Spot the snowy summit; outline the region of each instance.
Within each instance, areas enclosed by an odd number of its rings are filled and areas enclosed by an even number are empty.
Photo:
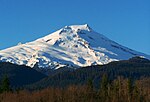
[[[84,25],[78,25],[66,26],[63,28],[57,31],[42,38],[35,40],[35,41],[23,44],[19,44],[16,46],[0,51],[0,61],[5,62],[9,62],[20,65],[24,65],[32,67],[37,63],[40,68],[47,68],[56,69],[65,66],[76,66],[78,67],[83,66],[87,66],[100,64],[101,65],[106,64],[110,62],[115,61],[127,59],[136,56],[142,56],[147,58],[150,59],[150,56],[130,49],[119,44],[109,39],[103,35],[96,32],[86,24]]]

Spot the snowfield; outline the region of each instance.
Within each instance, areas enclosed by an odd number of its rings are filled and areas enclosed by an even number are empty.
[[[28,43],[22,44],[9,48],[0,51],[0,61],[5,62],[9,62],[20,65],[24,65],[32,67],[37,63],[40,68],[46,68],[57,69],[64,66],[74,66],[78,67],[83,66],[87,66],[100,64],[101,65],[109,63],[109,62],[121,60],[128,59],[132,57],[137,56],[145,57],[149,59],[150,59],[150,56],[133,50],[123,46],[109,39],[103,35],[96,32],[92,29],[86,24],[84,25],[78,25],[66,26],[63,28],[55,32],[44,37]]]

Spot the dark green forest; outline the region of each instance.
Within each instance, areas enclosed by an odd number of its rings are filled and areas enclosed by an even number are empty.
[[[131,59],[123,61],[112,62],[106,65],[98,65],[81,68],[74,70],[68,70],[62,71],[64,70],[59,71],[59,73],[57,73],[50,75],[47,77],[33,84],[26,86],[30,89],[38,89],[47,87],[51,86],[52,87],[66,87],[70,85],[82,85],[86,84],[86,83],[89,79],[93,80],[93,84],[95,88],[98,88],[101,79],[104,74],[106,74],[108,77],[109,81],[113,81],[115,79],[119,76],[121,76],[125,78],[129,78],[133,81],[141,78],[142,77],[150,77],[150,62],[149,60],[137,57]]]
[[[104,65],[96,65],[75,69],[77,70],[63,68],[56,70],[51,70],[48,76],[44,75],[42,70],[40,73],[40,69],[36,69],[27,68],[23,66],[14,65],[9,63],[0,63],[0,76],[1,81],[0,86],[0,102],[150,102],[150,60],[145,59],[143,58],[135,57],[128,60],[112,62],[108,64]],[[25,79],[25,83],[23,82]]]
[[[10,83],[12,87],[18,87],[29,84],[36,82],[46,77],[47,77],[47,76],[33,69],[32,69],[29,67],[21,65],[20,66],[18,65],[13,64],[5,62],[0,62],[0,80],[2,80],[4,76],[8,76],[8,77],[10,81]]]

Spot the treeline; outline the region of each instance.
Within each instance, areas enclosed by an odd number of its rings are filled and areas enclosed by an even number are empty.
[[[47,77],[37,82],[27,86],[26,88],[32,89],[35,90],[48,87],[63,87],[61,88],[67,87],[73,84],[74,85],[85,85],[90,77],[93,81],[94,87],[98,88],[100,83],[99,79],[100,81],[101,79],[103,74],[105,73],[108,75],[108,79],[112,81],[113,80],[117,78],[118,76],[122,76],[125,78],[132,78],[132,80],[137,80],[141,77],[150,77],[150,61],[145,59],[139,58],[132,58],[132,59],[124,61],[111,62],[111,63],[104,65],[95,65],[81,68],[71,71],[63,71],[63,69],[59,68],[61,69],[56,70],[55,74],[50,75]]]
[[[108,75],[103,75],[98,89],[94,89],[96,88],[93,85],[93,81],[89,79],[86,85],[78,86],[80,85],[71,85],[65,88],[52,88],[52,87],[34,91],[23,90],[11,91],[4,91],[4,92],[0,94],[0,102],[150,102],[150,78],[142,78],[138,80],[134,81],[133,81],[130,79],[124,78],[119,76],[119,77],[114,80],[110,82],[107,76]]]

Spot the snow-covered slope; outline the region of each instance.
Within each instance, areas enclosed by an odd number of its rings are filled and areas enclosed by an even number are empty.
[[[24,44],[20,44],[16,46],[0,51],[0,61],[6,62],[10,62],[16,64],[22,65],[26,65],[32,67],[37,63],[38,63],[39,67],[43,68],[47,68],[47,67],[56,69],[65,66],[88,66],[98,64],[106,64],[112,61],[114,61],[126,59],[130,58],[134,56],[143,56],[149,59],[150,57],[149,55],[145,55],[145,54],[134,51],[126,47],[122,46],[115,42],[107,38],[103,35],[98,33],[93,30],[86,24],[84,25],[78,25],[66,26],[63,28],[57,31],[42,38],[35,40],[35,41]]]

